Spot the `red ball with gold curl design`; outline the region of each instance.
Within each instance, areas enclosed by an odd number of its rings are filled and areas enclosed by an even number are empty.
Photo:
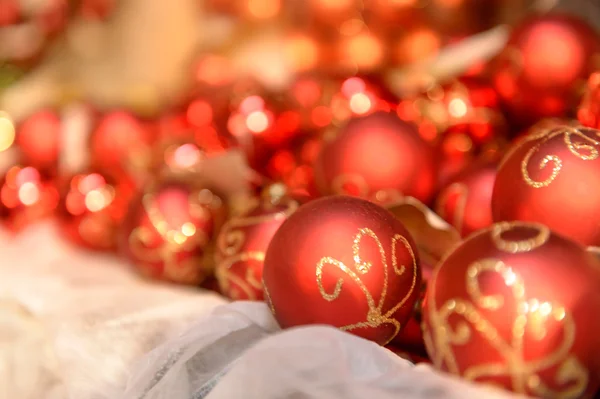
[[[495,61],[493,81],[504,105],[515,122],[526,125],[545,117],[561,117],[569,115],[578,104],[580,92],[588,77],[598,66],[598,58],[600,54],[600,39],[594,30],[582,20],[572,16],[560,14],[548,14],[531,17],[521,23],[512,33],[506,47]]]
[[[262,198],[256,199],[253,205],[245,212],[228,220],[217,236],[215,256],[215,273],[219,282],[220,290],[225,296],[235,300],[263,300],[262,276],[265,253],[273,236],[281,225],[299,206],[298,201],[288,196],[284,185],[276,184],[265,189]]]
[[[585,126],[591,127],[596,129],[600,128],[600,72],[594,72],[589,78],[584,96],[577,113],[577,116],[580,122]]]
[[[439,193],[436,202],[436,212],[456,229],[462,236],[466,236],[477,230],[490,226],[493,222],[491,206],[492,195],[497,171],[498,161],[494,159],[482,159],[467,168],[452,179]]]
[[[600,210],[597,205],[600,200],[600,131],[589,128],[564,125],[553,129],[541,129],[539,133],[526,136],[504,158],[499,167],[492,197],[492,213],[495,221],[505,221],[518,220],[539,222],[549,226],[553,231],[573,239],[585,245],[596,246],[600,245]]]
[[[147,187],[138,200],[133,202],[124,225],[122,251],[136,269],[149,278],[182,284],[199,285],[212,271],[212,263],[211,240],[222,224],[225,216],[225,209],[221,199],[218,195],[207,188],[198,188],[176,181],[170,181]]]
[[[435,367],[472,381],[494,385],[528,396],[551,398],[579,398],[592,396],[600,386],[597,333],[600,323],[590,316],[600,305],[600,261],[583,247],[554,233],[542,224],[523,222],[503,222],[474,234],[454,250],[435,270],[427,292],[423,309],[425,338],[429,355]]]
[[[9,168],[0,178],[0,219],[7,228],[15,232],[22,230],[33,223],[53,215],[59,201],[59,195],[55,180],[42,170],[32,166],[16,165]]]
[[[79,246],[95,250],[112,251],[117,249],[119,230],[124,219],[134,193],[134,187],[133,183],[124,179],[117,179],[97,171],[89,171],[82,173],[78,173],[62,182],[61,193],[61,199],[57,214],[61,230],[67,239]]]
[[[286,220],[275,234],[266,253],[263,275],[265,297],[282,328],[311,324],[328,324],[383,345],[389,343],[398,333],[408,320],[418,296],[421,278],[418,258],[413,241],[404,226],[387,211],[371,202],[347,196],[333,196],[312,201],[302,206]]]
[[[352,119],[348,124],[340,129],[336,137],[324,144],[315,166],[315,178],[320,194],[346,194],[374,200],[381,203],[393,202],[405,195],[412,196],[424,202],[428,201],[433,193],[436,176],[436,165],[432,147],[422,139],[414,125],[401,120],[393,114],[380,112],[365,117]]]

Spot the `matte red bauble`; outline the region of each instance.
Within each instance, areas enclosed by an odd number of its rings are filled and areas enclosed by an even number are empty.
[[[453,178],[440,192],[436,201],[436,212],[456,229],[463,237],[475,231],[490,226],[493,222],[491,204],[498,163],[495,159],[489,160],[485,159],[473,164]]]
[[[600,200],[600,131],[588,128],[563,125],[553,129],[541,129],[539,133],[526,136],[505,157],[499,167],[492,197],[492,213],[495,221],[507,221],[518,220],[539,222],[549,226],[553,231],[573,239],[585,245],[596,246],[600,245],[600,209],[597,205]]]
[[[398,199],[404,195],[413,196],[424,202],[432,196],[436,177],[436,168],[433,150],[419,135],[415,125],[403,121],[393,114],[379,112],[365,117],[352,119],[347,125],[341,128],[334,139],[325,143],[315,165],[315,177],[320,194],[347,194],[375,200],[384,203]]]
[[[102,116],[91,136],[91,162],[93,166],[101,171],[105,171],[119,177],[127,172],[132,173],[148,169],[151,158],[151,147],[155,140],[155,133],[154,128],[150,123],[143,121],[126,111],[115,111]]]
[[[60,205],[58,211],[59,223],[62,231],[67,239],[77,245],[89,249],[107,251],[115,250],[117,246],[118,233],[126,214],[134,193],[133,183],[125,180],[118,180],[108,175],[94,170],[74,175],[62,183]]]
[[[276,319],[283,328],[312,324],[328,324],[384,345],[392,340],[408,320],[418,297],[421,280],[421,273],[414,243],[404,226],[387,211],[371,202],[347,196],[333,196],[312,201],[300,207],[276,232],[266,253],[263,274],[265,296]]]
[[[544,225],[525,222],[503,222],[474,234],[465,241],[437,266],[427,291],[423,308],[425,341],[429,355],[435,367],[475,382],[492,384],[527,396],[549,398],[574,398],[591,397],[600,385],[600,362],[597,356],[600,346],[597,336],[600,320],[592,316],[600,306],[600,262],[596,256],[581,246],[552,232]]]
[[[580,93],[589,75],[598,67],[597,62],[600,51],[600,39],[594,30],[582,20],[573,16],[558,14],[548,14],[527,18],[513,31],[506,47],[496,61],[493,81],[503,103],[509,111],[514,121],[521,124],[530,124],[544,117],[562,117],[571,113],[578,104]]]
[[[55,174],[58,166],[58,161],[61,142],[62,126],[60,117],[56,112],[49,110],[42,110],[26,118],[17,128],[16,142],[19,148],[22,158],[27,164],[38,167]]]
[[[266,188],[261,198],[256,200],[247,211],[228,220],[219,233],[216,241],[215,262],[215,273],[219,282],[220,290],[225,296],[235,300],[263,300],[262,276],[265,254],[273,236],[281,225],[299,206],[298,201],[288,196],[283,185],[277,184]]]
[[[22,230],[30,224],[52,215],[58,204],[59,196],[55,181],[43,171],[32,166],[11,166],[0,179],[0,219],[5,226],[15,232]]]
[[[586,90],[584,96],[577,113],[577,116],[580,122],[585,126],[591,127],[596,129],[600,128],[600,72],[596,72],[591,75],[588,80]]]
[[[132,202],[125,224],[123,235],[122,250],[131,263],[144,275],[150,278],[183,284],[198,285],[212,272],[212,256],[210,242],[222,224],[225,212],[223,203],[220,197],[207,188],[197,188],[185,183],[172,181],[148,186],[139,199]]]

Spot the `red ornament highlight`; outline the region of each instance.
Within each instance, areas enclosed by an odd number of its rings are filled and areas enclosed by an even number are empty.
[[[433,150],[419,135],[416,127],[412,124],[403,121],[393,114],[379,112],[362,118],[354,118],[345,126],[341,128],[334,139],[325,143],[315,165],[315,177],[318,189],[322,195],[333,194],[345,194],[371,199],[383,203],[391,202],[400,198],[404,195],[412,196],[424,202],[428,201],[433,193],[436,177],[436,164]]]
[[[583,83],[594,70],[598,68],[597,62],[600,51],[600,39],[594,30],[582,20],[576,17],[562,14],[547,14],[528,18],[514,29],[506,47],[496,60],[493,81],[504,105],[510,113],[514,121],[524,125],[530,124],[544,117],[567,117],[577,106]]]
[[[600,131],[590,128],[565,125],[555,128],[543,129],[525,136],[521,140],[505,157],[499,167],[492,197],[492,212],[494,221],[506,221],[519,220],[543,223],[556,232],[579,242],[584,245],[595,246],[600,245],[600,210],[597,205],[600,200]]]
[[[93,171],[83,172],[66,179],[62,188],[60,205],[57,212],[61,229],[67,239],[76,245],[87,249],[105,251],[113,251],[117,249],[118,235],[134,192],[134,183],[124,180],[118,180],[108,175]]]
[[[182,284],[195,285],[202,283],[212,272],[211,240],[222,224],[225,216],[225,210],[222,200],[218,195],[207,188],[196,188],[180,182],[172,181],[149,186],[138,199],[133,201],[124,224],[122,251],[136,269],[149,278]]]
[[[589,78],[584,96],[577,113],[577,116],[580,122],[585,126],[591,127],[596,129],[600,128],[600,72],[594,72]]]
[[[219,233],[216,240],[215,271],[219,284],[220,290],[225,296],[235,300],[263,300],[263,294],[262,277],[265,254],[273,236],[281,225],[299,206],[299,202],[287,195],[285,187],[279,184],[275,184],[265,189],[261,199],[256,199],[253,205],[245,212],[228,220]]]
[[[20,231],[32,223],[53,215],[59,201],[59,196],[55,181],[43,171],[32,166],[21,166],[17,165],[9,168],[7,172],[0,177],[0,219],[7,228],[15,232]]]
[[[462,236],[466,236],[477,230],[490,226],[493,222],[491,204],[498,163],[496,160],[482,160],[472,165],[458,175],[442,188],[436,201],[436,213],[453,226]]]
[[[390,342],[400,331],[409,318],[419,294],[421,273],[414,243],[404,226],[386,210],[368,201],[345,196],[333,196],[312,201],[300,207],[279,229],[273,238],[266,253],[263,275],[265,297],[282,328],[311,324],[328,324],[384,345]]]
[[[436,269],[427,291],[424,306],[424,330],[428,353],[435,367],[475,382],[491,384],[528,396],[551,398],[578,398],[592,396],[600,386],[597,333],[600,322],[588,315],[600,306],[600,261],[582,246],[551,232],[545,225],[523,222],[503,222],[474,234],[453,251]]]

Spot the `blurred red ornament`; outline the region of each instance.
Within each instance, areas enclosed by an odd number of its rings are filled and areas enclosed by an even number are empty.
[[[116,0],[79,0],[78,13],[85,18],[91,20],[105,20],[110,17],[115,8],[116,4]]]
[[[42,170],[31,166],[12,166],[1,176],[0,185],[0,219],[7,228],[15,232],[20,231],[32,223],[53,215],[59,200],[59,196],[54,179]]]
[[[126,173],[135,175],[149,169],[151,161],[152,146],[156,139],[155,127],[149,122],[143,121],[127,111],[113,111],[102,116],[99,121],[91,136],[91,164],[100,171],[109,173],[115,176],[121,176]]]
[[[284,186],[280,184],[275,184],[265,189],[262,198],[258,199],[247,211],[228,220],[219,233],[216,243],[216,266],[215,273],[219,282],[220,290],[225,296],[235,300],[263,300],[262,276],[265,253],[273,236],[282,223],[298,208],[299,202],[288,195]]]
[[[334,51],[332,54],[335,58],[329,64],[334,72],[345,74],[358,72],[367,74],[377,72],[387,65],[390,57],[390,53],[384,36],[374,31],[368,29],[364,26],[358,30],[352,24],[356,21],[361,20],[351,20],[346,24],[342,25],[340,34],[334,43]],[[349,28],[345,28],[348,23],[351,24]]]
[[[302,31],[292,31],[285,34],[283,48],[286,62],[295,74],[311,71],[319,67],[322,63],[325,56],[324,51],[325,47],[313,34]]]
[[[299,19],[302,24],[307,25],[322,36],[335,35],[339,30],[343,23],[354,19],[360,17],[360,12],[362,5],[359,0],[307,0],[306,2],[298,3],[298,10],[292,10],[291,15]]]
[[[282,328],[311,324],[329,324],[384,345],[390,342],[398,333],[410,316],[418,296],[421,279],[421,273],[414,243],[403,225],[384,209],[370,202],[352,197],[335,196],[312,201],[299,208],[277,231],[270,244],[265,259],[263,277],[265,296],[277,320]]]
[[[387,28],[397,30],[399,25],[405,27],[412,24],[418,23],[422,18],[422,0],[372,0],[364,4],[367,12],[369,16],[368,20],[371,27],[378,29],[383,25]]]
[[[315,165],[315,177],[318,188],[322,195],[333,194],[347,194],[375,200],[384,203],[396,200],[405,195],[412,196],[424,202],[430,199],[433,192],[436,176],[436,167],[433,149],[419,135],[416,127],[412,124],[402,121],[393,114],[380,112],[364,117],[352,119],[346,126],[342,127],[334,139],[325,143]]]
[[[402,65],[420,62],[435,56],[440,50],[445,42],[443,36],[430,25],[418,25],[400,33],[399,37],[395,38],[392,43],[392,62],[398,65]]]
[[[519,220],[543,223],[558,233],[571,238],[585,245],[600,246],[600,210],[597,205],[600,200],[600,132],[594,129],[564,125],[553,129],[542,129],[538,133],[528,135],[506,155],[499,167],[492,197],[492,212],[495,221],[506,221]]]
[[[435,367],[477,382],[493,384],[527,396],[550,398],[582,398],[594,394],[600,385],[600,367],[597,357],[599,347],[596,339],[600,321],[591,316],[600,306],[600,263],[596,257],[582,247],[554,233],[542,224],[519,222],[498,223],[472,236],[455,249],[436,269],[427,291],[423,308],[425,339],[427,350]]]
[[[577,116],[579,120],[583,125],[597,129],[600,128],[600,72],[595,72],[589,77],[586,90],[584,96],[577,113]]]
[[[108,175],[93,171],[76,174],[63,182],[61,189],[61,198],[58,215],[61,228],[66,238],[73,243],[84,248],[96,250],[111,251],[117,248],[118,233],[124,219],[134,192],[133,184],[122,179],[116,180]]]
[[[57,171],[59,154],[61,145],[62,127],[60,116],[56,112],[49,110],[42,110],[30,116],[17,126],[16,142],[19,148],[20,153],[26,164],[38,167],[55,175]]]
[[[443,185],[453,175],[459,172],[472,162],[475,157],[483,153],[499,151],[508,131],[507,123],[500,111],[497,92],[486,81],[478,77],[464,77],[445,85],[433,85],[425,92],[415,97],[403,100],[398,104],[397,112],[400,118],[417,124],[422,137],[436,146],[440,154],[440,179]]]
[[[22,66],[29,66],[39,59],[50,40],[65,27],[68,21],[69,3],[65,0],[49,0],[38,2],[19,0],[0,0],[0,36],[2,40],[2,47],[0,47],[0,60]]]
[[[235,1],[225,0],[207,0],[205,4],[209,11],[227,14],[237,17],[246,22],[265,22],[279,16],[283,12],[284,0],[239,0]]]
[[[175,181],[170,181],[148,186],[139,199],[133,201],[124,225],[122,250],[126,256],[139,271],[150,278],[183,284],[198,285],[212,272],[211,240],[220,227],[225,216],[225,209],[221,198],[208,188],[198,188],[186,183]]]
[[[498,163],[496,159],[484,159],[473,164],[457,175],[441,190],[436,201],[436,212],[456,229],[462,236],[466,236],[477,230],[487,227],[493,223],[491,204],[492,196]]]
[[[529,18],[514,29],[507,45],[495,62],[494,84],[504,104],[516,123],[530,124],[544,117],[562,117],[571,113],[575,108],[579,100],[579,96],[587,78],[598,66],[598,58],[600,54],[600,39],[594,30],[582,20],[576,17],[562,14],[548,14]]]

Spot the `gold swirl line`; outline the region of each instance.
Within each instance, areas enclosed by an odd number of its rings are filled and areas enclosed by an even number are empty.
[[[549,240],[551,232],[549,228],[544,225],[538,223],[530,222],[515,221],[513,222],[501,222],[496,224],[491,227],[491,237],[496,248],[502,251],[510,253],[522,253],[529,252],[542,246]],[[509,241],[502,238],[502,234],[509,231],[515,227],[520,227],[533,229],[538,231],[537,235],[530,239],[515,241]]]

